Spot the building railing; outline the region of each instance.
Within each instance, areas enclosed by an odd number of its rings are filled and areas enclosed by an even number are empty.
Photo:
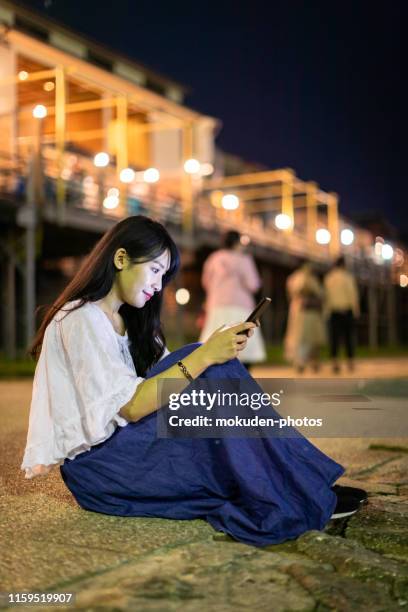
[[[114,167],[96,168],[91,158],[77,153],[65,151],[62,171],[58,167],[56,151],[51,147],[44,147],[41,152],[41,162],[33,171],[33,160],[27,156],[18,158],[0,152],[0,196],[20,206],[27,201],[32,182],[41,184],[41,198],[48,207],[62,208],[66,211],[82,210],[93,216],[116,220],[132,214],[146,214],[167,225],[182,228],[186,205],[179,190],[170,188],[165,179],[157,184],[149,184],[142,180],[135,180],[125,186],[119,181]],[[200,232],[219,234],[228,229],[235,229],[245,236],[247,241],[266,249],[300,258],[308,258],[324,264],[328,263],[332,255],[328,244],[323,245],[311,240],[306,223],[299,223],[288,232],[279,230],[274,223],[276,209],[259,211],[251,210],[251,206],[242,206],[235,210],[226,210],[221,206],[215,206],[209,190],[201,188],[192,190],[193,228],[194,236],[199,237]],[[354,240],[352,244],[342,249],[355,273],[364,282],[374,270],[377,277],[384,276],[385,266],[376,265],[373,241],[373,236],[366,230],[353,226]],[[397,283],[403,275],[407,273],[408,255],[402,247],[396,247],[394,256],[387,267],[391,266],[393,281]],[[344,224],[340,217],[340,230]]]

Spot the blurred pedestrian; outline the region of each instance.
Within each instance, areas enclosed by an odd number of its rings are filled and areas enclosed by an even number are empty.
[[[224,324],[229,325],[239,321],[244,321],[255,307],[254,294],[261,288],[261,280],[254,261],[251,255],[244,252],[244,247],[241,243],[239,233],[235,231],[228,231],[223,238],[223,247],[210,255],[204,263],[202,278],[202,285],[206,292],[205,313],[205,321],[200,337],[200,342],[205,342],[212,332]],[[262,362],[267,358],[263,339],[260,329],[256,328],[252,340],[240,354],[240,359],[246,367],[256,362]]]
[[[317,372],[319,368],[319,356],[321,347],[325,344],[326,338],[322,314],[323,298],[323,288],[318,278],[314,273],[311,263],[306,261],[301,267],[290,275],[287,280],[287,291],[290,302],[288,321],[285,339],[285,356],[288,361],[292,362],[298,372],[302,373],[308,364],[312,365],[313,370]]]
[[[344,257],[340,257],[336,262],[333,268],[325,277],[324,282],[326,297],[326,312],[328,316],[329,325],[330,347],[330,352],[333,364],[333,373],[340,373],[340,366],[338,360],[338,354],[341,344],[344,344],[348,360],[348,367],[351,372],[354,368],[354,355],[355,351],[354,342],[354,320],[359,317],[360,313],[358,290],[356,282],[353,276],[346,268]]]
[[[67,171],[66,193],[67,201],[73,205],[81,205],[83,198],[83,181],[86,175],[86,173],[80,161],[76,155],[72,155],[69,160]]]

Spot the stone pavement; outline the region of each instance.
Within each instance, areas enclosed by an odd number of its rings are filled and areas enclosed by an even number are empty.
[[[217,533],[203,521],[173,521],[162,519],[112,517],[83,511],[76,504],[56,470],[46,478],[27,481],[19,470],[25,441],[31,385],[30,380],[0,382],[0,525],[0,592],[74,592],[77,603],[65,609],[113,611],[169,612],[181,610],[227,612],[234,610],[325,612],[330,610],[387,612],[408,609],[408,440],[403,438],[381,439],[314,439],[313,443],[346,467],[348,476],[339,482],[364,486],[369,492],[369,503],[351,518],[330,522],[324,532],[309,531],[295,541],[260,549],[235,542],[227,536]],[[365,369],[376,374],[387,371],[391,377],[405,375],[407,364],[386,362],[381,365],[373,363]],[[283,378],[282,369],[274,368],[260,376],[273,375]],[[35,609],[18,605],[18,609]],[[2,604],[0,609],[12,609]],[[37,609],[55,609],[41,606]]]
[[[318,373],[314,373],[310,369],[306,369],[304,376],[308,378],[381,378],[408,377],[408,357],[397,357],[393,358],[363,359],[356,360],[354,371],[349,372],[344,361],[342,364],[340,375],[333,375],[330,362],[328,361],[322,362],[320,369]],[[294,369],[289,366],[265,366],[262,365],[251,368],[251,374],[256,378],[268,377],[285,378],[290,378],[295,376]]]

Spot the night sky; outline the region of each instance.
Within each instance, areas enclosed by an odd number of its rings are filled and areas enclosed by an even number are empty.
[[[292,167],[301,179],[317,181],[323,189],[339,193],[341,213],[357,220],[368,213],[389,219],[406,238],[408,234],[408,221],[403,164],[408,158],[403,127],[407,106],[403,94],[407,73],[405,59],[407,55],[406,10],[403,3],[389,1],[378,4],[378,9],[373,2],[329,2],[325,1],[245,2],[240,9],[238,2],[150,2],[118,0],[104,3],[100,0],[39,0],[28,3],[69,27],[129,56],[151,68],[190,87],[192,91],[186,101],[189,106],[220,119],[224,124],[216,142],[222,149],[271,168]]]

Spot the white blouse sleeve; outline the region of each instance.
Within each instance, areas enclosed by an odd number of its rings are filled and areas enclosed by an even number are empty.
[[[127,421],[117,413],[133,396],[137,387],[144,379],[137,376],[134,367],[123,356],[119,340],[109,322],[105,322],[95,311],[85,306],[64,316],[61,320],[53,320],[48,326],[35,376],[26,449],[22,466],[26,471],[26,478],[47,473],[52,465],[61,464],[65,458],[72,458],[109,438],[117,427],[126,425]]]
[[[144,379],[136,376],[135,369],[125,362],[121,355],[121,350],[114,332],[109,323],[105,326],[100,327],[88,311],[84,309],[83,316],[75,317],[81,311],[77,310],[67,316],[60,322],[62,342],[75,383],[78,405],[84,409],[81,416],[85,421],[86,428],[94,444],[98,444],[104,435],[105,424],[113,419],[120,425],[126,425],[127,421],[117,414],[121,408],[129,401],[134,394],[137,387]]]

